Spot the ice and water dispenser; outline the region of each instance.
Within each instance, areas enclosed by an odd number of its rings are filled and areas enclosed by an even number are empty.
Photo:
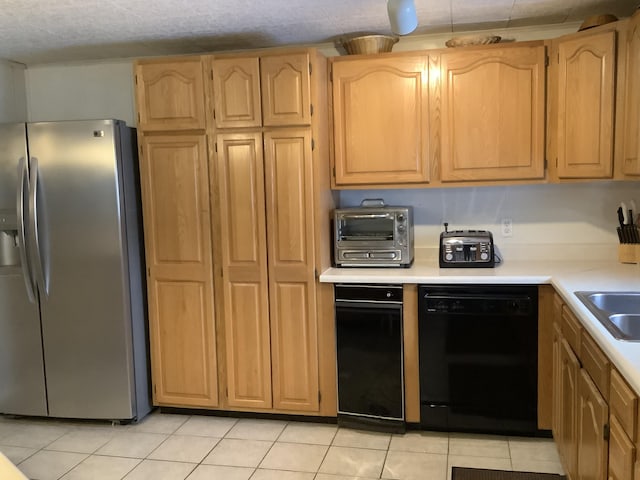
[[[18,232],[17,217],[15,213],[10,213],[6,211],[0,211],[0,267],[13,266],[20,266],[20,257],[18,243]]]

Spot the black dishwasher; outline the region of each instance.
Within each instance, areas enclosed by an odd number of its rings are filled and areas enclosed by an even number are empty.
[[[338,284],[335,288],[335,296],[338,396],[338,421],[340,425],[368,429],[399,432],[404,430],[404,377],[403,372],[402,285],[372,285]]]
[[[537,331],[538,299],[537,286],[481,285],[419,285],[419,354],[421,427],[435,430],[522,434],[537,435]]]

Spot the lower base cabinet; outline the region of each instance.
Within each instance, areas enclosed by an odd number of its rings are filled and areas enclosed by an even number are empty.
[[[580,325],[577,319],[563,302],[557,294],[554,300],[552,431],[568,480],[640,480],[640,464],[636,455],[639,429],[638,420],[638,395],[631,389],[590,336]]]

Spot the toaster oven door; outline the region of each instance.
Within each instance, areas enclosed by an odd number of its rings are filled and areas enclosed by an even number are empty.
[[[363,246],[372,245],[379,245],[379,242],[388,242],[393,243],[394,239],[395,223],[395,214],[391,213],[366,213],[358,214],[355,213],[351,214],[342,214],[337,218],[336,227],[336,240],[339,245]]]

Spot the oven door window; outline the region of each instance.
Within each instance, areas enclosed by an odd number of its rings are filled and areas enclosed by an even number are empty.
[[[340,224],[339,241],[393,241],[395,216],[391,214],[371,214],[369,215],[358,215],[346,216],[341,219]]]

